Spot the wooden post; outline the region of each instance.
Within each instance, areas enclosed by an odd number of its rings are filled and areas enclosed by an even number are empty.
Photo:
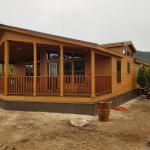
[[[33,96],[36,96],[36,92],[37,80],[37,48],[36,43],[33,43],[33,50],[34,64],[34,72],[33,85]]]
[[[64,52],[62,44],[60,47],[60,96],[63,96],[64,94],[64,55],[63,54]]]
[[[91,97],[95,97],[95,53],[93,49],[91,49]]]
[[[8,84],[9,70],[9,43],[10,42],[6,41],[4,43],[4,95],[8,95]]]

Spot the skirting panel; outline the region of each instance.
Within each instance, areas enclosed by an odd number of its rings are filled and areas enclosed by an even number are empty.
[[[71,102],[73,103],[65,102],[67,103],[59,102],[39,102],[21,101],[10,101],[0,100],[0,107],[7,110],[11,110],[26,111],[31,111],[48,112],[64,113],[77,114],[94,115],[96,115],[96,103],[79,103]],[[138,90],[134,90],[129,92],[128,92],[114,97],[103,101],[112,101],[112,107],[114,107],[122,104],[138,96]]]
[[[135,90],[122,94],[112,98],[112,105],[113,107],[118,106],[132,99],[137,97],[138,95],[138,91],[136,88]]]
[[[52,102],[33,102],[11,101],[5,101],[1,100],[0,103],[0,107],[7,110],[11,110],[26,111],[31,111],[48,112],[64,113],[77,114],[94,115],[96,114],[95,110],[96,105],[93,103],[88,104],[86,103],[70,103]]]
[[[118,106],[124,103],[125,103],[130,100],[137,97],[138,95],[138,89],[137,89],[130,91],[126,93],[124,93],[120,95],[118,95],[109,99],[103,100],[106,101],[112,101],[112,107]]]

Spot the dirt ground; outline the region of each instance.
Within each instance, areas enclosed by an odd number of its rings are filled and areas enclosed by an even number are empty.
[[[120,112],[113,110],[111,112],[110,121],[103,123],[98,121],[97,116],[74,115],[68,114],[45,113],[37,112],[27,112],[7,111],[0,108],[0,150],[150,150],[150,101],[140,101],[135,99],[123,105],[130,108],[128,111]],[[90,125],[85,127],[80,128],[76,127],[72,127],[69,123],[70,118],[84,118],[90,120]]]

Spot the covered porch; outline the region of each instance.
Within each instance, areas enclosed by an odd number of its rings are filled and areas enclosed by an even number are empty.
[[[112,89],[111,73],[111,64],[112,60],[111,56],[105,55],[93,49],[72,45],[56,45],[48,44],[32,43],[7,40],[0,47],[0,60],[1,64],[0,85],[0,94],[7,96],[62,96],[70,96],[95,97],[102,94],[110,93]]]

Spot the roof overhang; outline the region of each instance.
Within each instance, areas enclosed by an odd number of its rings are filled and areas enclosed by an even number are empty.
[[[95,43],[88,42],[75,39],[68,38],[60,36],[44,33],[36,31],[20,28],[12,26],[4,25],[5,24],[0,24],[0,29],[2,30],[15,32],[28,35],[34,36],[42,38],[49,39],[57,41],[64,43],[71,44],[79,46],[81,46],[94,49],[101,51],[103,53],[113,56],[122,58],[123,56],[123,55],[113,52],[111,52],[100,45]]]

